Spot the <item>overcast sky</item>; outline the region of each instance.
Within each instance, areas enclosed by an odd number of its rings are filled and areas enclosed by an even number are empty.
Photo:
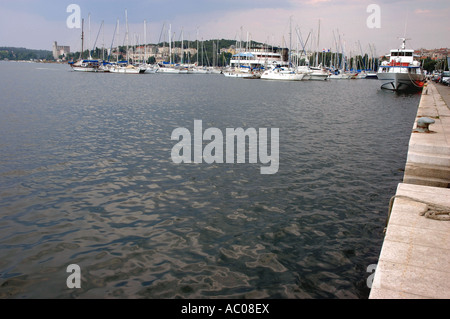
[[[317,40],[319,35],[319,48],[334,49],[340,38],[347,51],[369,51],[369,44],[375,46],[377,55],[388,53],[389,49],[399,47],[400,43],[399,37],[405,36],[411,39],[407,44],[412,49],[450,47],[450,0],[427,1],[411,0],[361,0],[216,0],[142,0],[128,1],[106,0],[47,0],[0,0],[0,46],[9,46],[51,50],[53,41],[57,41],[59,45],[69,45],[74,52],[81,49],[81,29],[68,27],[66,22],[71,13],[66,11],[69,4],[77,4],[81,10],[81,17],[85,19],[85,49],[88,45],[93,46],[98,34],[97,46],[111,46],[117,19],[119,19],[119,35],[114,42],[124,44],[125,34],[125,10],[127,10],[129,30],[129,44],[134,44],[137,39],[144,40],[144,19],[147,24],[147,42],[153,43],[168,38],[168,28],[170,24],[176,40],[181,39],[182,29],[184,40],[196,40],[198,31],[199,40],[217,38],[236,40],[249,38],[256,41],[277,45],[289,46],[290,21],[292,21],[292,48],[297,45],[296,27],[304,41],[309,37]],[[376,11],[366,11],[370,4],[376,4],[380,10],[379,20],[376,19]],[[104,33],[99,31],[102,20],[105,26]],[[367,23],[368,17],[374,27],[370,28]],[[88,22],[90,17],[90,33]]]

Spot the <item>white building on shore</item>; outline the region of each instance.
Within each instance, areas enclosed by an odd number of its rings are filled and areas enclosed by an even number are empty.
[[[70,53],[70,46],[58,46],[57,41],[54,41],[53,44],[52,50],[53,54],[53,58],[56,60],[58,60],[61,55],[66,55]]]

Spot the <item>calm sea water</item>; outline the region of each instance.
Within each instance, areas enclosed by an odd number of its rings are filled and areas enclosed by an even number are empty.
[[[234,79],[218,75],[133,75],[77,73],[65,65],[0,62],[0,298],[368,298],[368,266],[377,262],[381,247],[389,200],[403,176],[408,143],[420,95],[399,95],[381,90],[377,80],[351,80],[286,82]],[[194,120],[203,120],[203,128],[279,128],[280,166],[277,174],[260,175],[261,164],[174,164],[170,151],[177,141],[170,140],[174,128],[185,127],[193,132]],[[81,289],[67,288],[69,264],[78,264],[81,270]]]

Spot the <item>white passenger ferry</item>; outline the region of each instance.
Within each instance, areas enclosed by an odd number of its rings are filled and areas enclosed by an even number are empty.
[[[377,74],[378,79],[383,82],[381,88],[397,91],[409,89],[420,89],[423,87],[425,80],[425,76],[420,64],[420,62],[414,59],[414,50],[410,49],[406,49],[405,41],[408,39],[402,38],[402,44],[401,49],[395,49],[391,50],[389,55],[390,59],[389,61],[384,61],[379,67]]]

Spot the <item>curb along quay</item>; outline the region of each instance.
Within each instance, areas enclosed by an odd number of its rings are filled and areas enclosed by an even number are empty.
[[[411,133],[403,182],[398,185],[396,194],[391,200],[385,236],[378,263],[369,299],[450,299],[450,227],[450,144],[450,88],[430,82],[423,89],[415,123]]]

